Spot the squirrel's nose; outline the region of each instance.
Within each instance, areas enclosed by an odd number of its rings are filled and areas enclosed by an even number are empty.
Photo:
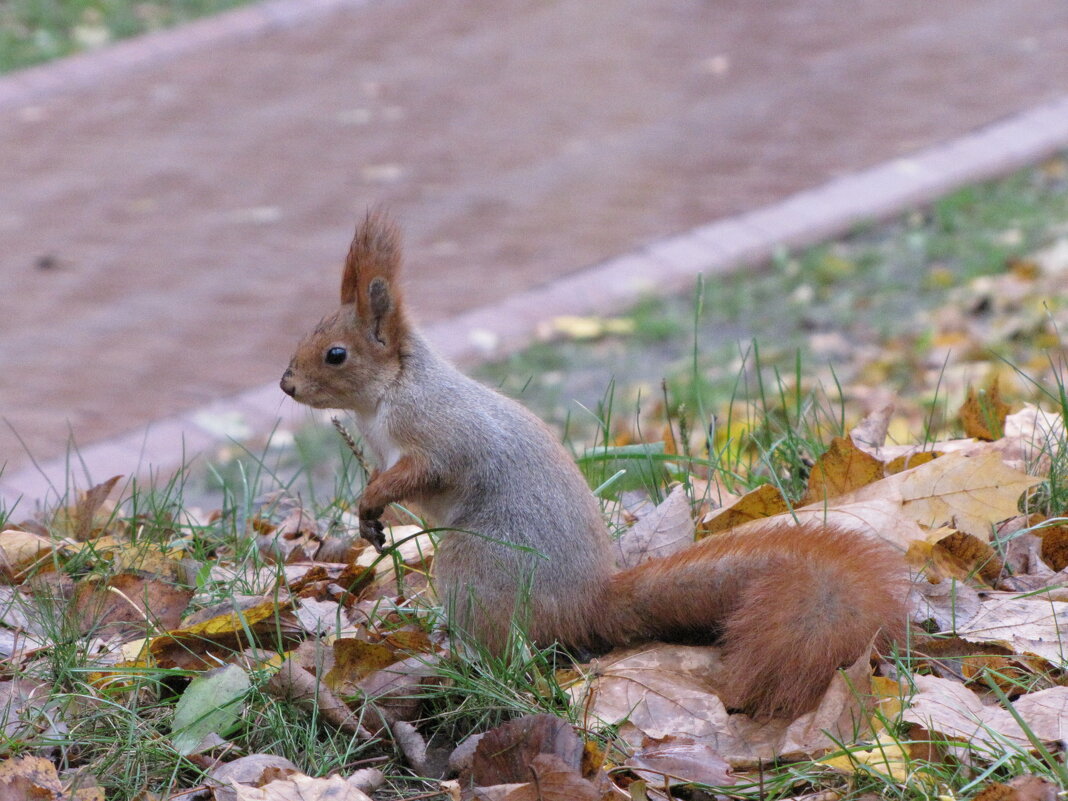
[[[280,381],[280,389],[288,395],[295,398],[296,388],[292,380],[292,369],[290,368],[285,371]]]

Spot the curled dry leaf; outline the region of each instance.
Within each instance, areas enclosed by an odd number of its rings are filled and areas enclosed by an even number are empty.
[[[583,684],[577,683],[568,689],[576,707],[584,709],[594,722],[620,726],[619,736],[634,748],[640,748],[644,738],[662,739],[671,736],[687,737],[707,744],[731,764],[746,766],[781,756],[799,756],[817,753],[834,746],[832,736],[849,742],[864,727],[859,696],[870,692],[870,672],[867,653],[841,675],[835,676],[818,708],[792,721],[781,719],[756,721],[743,714],[730,714],[714,691],[721,668],[718,648],[655,644],[639,648],[613,651],[609,656],[591,662],[591,673]]]
[[[45,801],[52,799],[58,801],[64,797],[63,790],[55,766],[47,760],[39,757],[28,756],[20,758],[8,759],[0,763],[0,797],[6,801],[19,801],[23,799],[41,799]]]
[[[472,799],[506,799],[510,801],[603,801],[610,798],[626,798],[617,794],[599,765],[589,764],[585,758],[586,748],[568,723],[551,715],[532,715],[508,722],[491,730],[481,737],[476,747],[469,774],[461,777],[461,786],[473,787]]]
[[[232,784],[259,786],[267,783],[267,777],[276,778],[299,773],[297,766],[284,757],[268,754],[251,754],[217,766],[208,772],[208,784],[212,789],[215,801],[235,801],[236,797]]]
[[[824,503],[882,479],[885,474],[885,468],[880,460],[857,447],[849,438],[835,437],[827,451],[817,460],[810,473],[806,494],[799,504],[803,506],[819,503]]]
[[[980,605],[976,614],[962,623],[958,621],[955,633],[964,639],[974,642],[996,643],[1009,649],[1014,653],[1035,653],[1055,665],[1062,665],[1065,660],[1065,649],[1062,638],[1068,627],[1068,602],[1050,600],[1039,595],[990,594]]]
[[[122,476],[117,475],[80,493],[75,504],[58,510],[49,529],[58,537],[69,537],[77,541],[82,542],[96,537],[103,533],[106,527],[114,524],[115,506],[107,501],[109,495]]]
[[[903,716],[906,721],[918,724],[933,734],[968,744],[973,748],[994,755],[1004,754],[1005,741],[1026,749],[1031,748],[1031,742],[1023,728],[1008,711],[999,706],[984,705],[977,694],[958,682],[924,675],[914,675],[913,681],[917,691]],[[1021,696],[1013,704],[1014,709],[1034,735],[1046,742],[1058,742],[1068,737],[1068,687],[1056,687]]]
[[[270,782],[262,787],[252,787],[235,783],[231,783],[237,801],[374,801],[365,792],[339,776],[333,776],[326,778],[313,778],[300,774]]]
[[[996,375],[990,388],[987,392],[977,392],[974,387],[970,387],[966,398],[958,414],[964,431],[967,436],[986,441],[993,441],[1003,437],[1005,423],[1010,407],[1002,401],[998,379]]]
[[[739,498],[732,503],[710,513],[700,520],[697,527],[699,538],[738,527],[746,523],[782,514],[788,511],[788,504],[780,491],[772,485],[764,484]]]
[[[144,636],[160,631],[168,631],[178,627],[193,595],[192,591],[167,582],[131,573],[119,573],[106,581],[86,580],[78,584],[71,604],[83,634],[103,628]]]
[[[1027,470],[1040,474],[1048,473],[1052,459],[1062,454],[1067,438],[1063,415],[1050,413],[1028,403],[1021,411],[1006,416],[1004,427],[1004,435],[995,445],[1006,462],[1018,470]]]
[[[640,517],[637,523],[616,541],[616,559],[619,567],[632,567],[652,558],[662,558],[692,545],[694,540],[694,522],[685,487],[680,485],[674,488],[667,498],[652,510]]]
[[[893,404],[888,404],[870,413],[857,424],[849,433],[849,438],[857,448],[881,460],[881,450],[884,446],[889,429],[890,419],[895,408]]]
[[[654,786],[663,785],[666,779],[671,783],[697,783],[713,786],[727,786],[735,783],[736,779],[728,763],[706,742],[684,737],[670,736],[657,740],[646,738],[641,748],[634,752],[623,765]]]
[[[0,571],[6,581],[15,583],[21,581],[27,571],[39,563],[53,552],[56,543],[49,538],[35,533],[14,529],[0,530]]]
[[[438,682],[436,664],[441,658],[434,654],[420,654],[393,663],[362,678],[357,685],[360,692],[370,699],[393,719],[412,721],[418,717],[422,708],[421,697],[427,685]]]
[[[971,455],[950,453],[932,461],[861,488],[838,499],[838,505],[883,498],[900,499],[902,513],[929,529],[952,522],[961,530],[988,541],[994,525],[1017,514],[1017,505],[1022,494],[1042,480],[1006,466],[998,453],[988,447]]]
[[[945,579],[934,583],[923,581],[915,582],[911,588],[908,606],[912,611],[912,621],[925,629],[933,622],[936,631],[953,631],[978,614],[981,602],[978,592],[966,584],[950,579]]]
[[[990,783],[974,797],[972,801],[1058,801],[1062,796],[1059,787],[1046,778],[1031,774],[1025,774],[1014,778],[1005,783]]]

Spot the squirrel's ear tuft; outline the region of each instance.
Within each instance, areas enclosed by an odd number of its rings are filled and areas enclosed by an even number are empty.
[[[368,289],[374,278],[382,278],[387,285],[395,285],[395,279],[399,271],[401,255],[399,230],[386,213],[379,209],[371,209],[362,224],[358,225],[346,259],[341,286],[341,304],[356,303],[360,314],[364,315],[367,310],[361,307],[368,297]]]

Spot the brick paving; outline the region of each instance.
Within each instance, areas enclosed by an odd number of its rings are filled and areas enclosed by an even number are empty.
[[[771,13],[747,3],[490,0],[276,0],[0,79],[0,151],[11,156],[0,160],[0,331],[0,412],[44,469],[36,471],[11,429],[0,431],[3,499],[65,491],[67,437],[72,433],[92,479],[162,465],[219,440],[218,420],[231,417],[245,430],[262,430],[290,410],[274,387],[295,339],[334,302],[338,264],[355,218],[368,204],[387,202],[407,231],[409,297],[446,353],[467,360],[525,342],[539,316],[617,308],[646,290],[685,287],[695,274],[757,263],[781,243],[797,246],[925,200],[953,186],[1015,167],[1067,145],[1068,9],[1062,2],[857,2],[846,16],[833,0],[790,0]]]

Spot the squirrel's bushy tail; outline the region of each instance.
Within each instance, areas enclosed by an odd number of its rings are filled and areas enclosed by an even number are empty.
[[[784,525],[751,534],[714,535],[685,551],[620,572],[611,579],[595,622],[598,645],[622,645],[650,640],[685,642],[717,642],[722,646],[723,680],[717,688],[726,705],[755,715],[798,714],[816,707],[837,668],[849,666],[865,653],[873,641],[884,647],[904,636],[907,625],[904,599],[907,589],[903,558],[892,547],[853,533],[820,525]]]

